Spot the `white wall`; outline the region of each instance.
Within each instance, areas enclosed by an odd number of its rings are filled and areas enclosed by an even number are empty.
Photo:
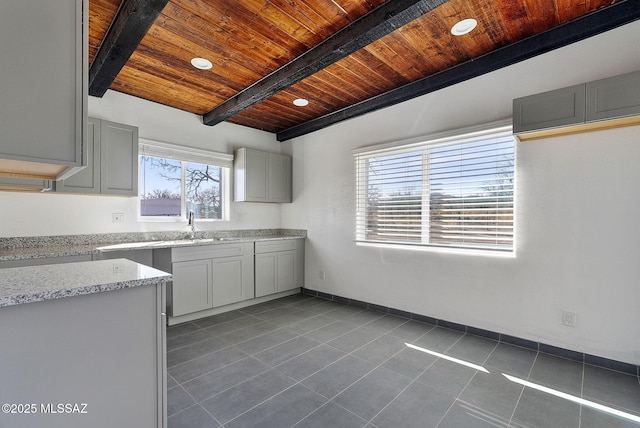
[[[0,192],[0,237],[133,232],[140,231],[185,231],[189,229],[185,220],[181,219],[176,222],[137,222],[137,198],[52,194],[37,194]],[[113,91],[108,91],[103,98],[89,97],[89,116],[137,126],[141,138],[228,153],[239,147],[254,147],[276,152],[280,152],[280,145],[272,134],[224,122],[214,127],[204,126],[199,116]],[[197,230],[272,228],[280,227],[280,206],[275,204],[239,203],[231,202],[231,220],[222,222],[202,221],[197,222]],[[112,213],[125,213],[125,223],[113,224]]]
[[[404,310],[635,364],[640,364],[640,285],[640,226],[640,197],[637,190],[640,177],[640,126],[519,143],[517,151],[516,257],[504,258],[356,246],[353,240],[355,222],[353,148],[474,125],[510,117],[513,98],[640,69],[640,23],[636,22],[605,34],[405,103],[356,118],[284,144],[286,151],[294,155],[294,204],[282,208],[284,226],[308,229],[306,284],[308,288]],[[561,310],[577,313],[576,328],[561,326]],[[326,280],[320,280],[319,271],[326,270]]]

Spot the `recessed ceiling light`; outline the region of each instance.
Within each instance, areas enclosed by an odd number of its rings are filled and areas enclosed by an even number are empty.
[[[192,59],[191,60],[191,64],[195,67],[202,70],[208,70],[212,68],[213,64],[208,60],[204,58],[201,58],[197,57]]]
[[[310,102],[306,99],[300,98],[293,100],[293,104],[297,106],[302,107],[307,106],[309,103]]]
[[[451,30],[451,33],[456,36],[459,36],[467,34],[477,27],[477,23],[476,19],[470,18],[466,19],[460,21],[453,26]]]

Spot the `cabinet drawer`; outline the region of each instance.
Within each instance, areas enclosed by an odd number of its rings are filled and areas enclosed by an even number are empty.
[[[272,252],[291,250],[295,249],[297,240],[293,239],[289,239],[285,240],[261,241],[255,242],[255,252],[256,254]]]
[[[226,244],[196,246],[183,248],[172,248],[171,253],[171,260],[175,262],[191,260],[212,259],[213,258],[237,256],[247,254],[251,254],[251,243],[224,243]]]

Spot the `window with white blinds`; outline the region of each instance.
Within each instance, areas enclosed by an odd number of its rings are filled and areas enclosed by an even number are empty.
[[[387,145],[355,150],[357,193],[356,241],[390,244],[437,246],[458,248],[512,251],[514,239],[514,216],[515,142],[510,127],[473,132],[461,135],[402,145]]]

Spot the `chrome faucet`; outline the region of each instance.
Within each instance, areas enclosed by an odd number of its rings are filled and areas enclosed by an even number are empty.
[[[194,213],[193,211],[189,211],[188,218],[188,225],[192,226],[191,227],[191,239],[194,239],[195,237],[195,222]]]

